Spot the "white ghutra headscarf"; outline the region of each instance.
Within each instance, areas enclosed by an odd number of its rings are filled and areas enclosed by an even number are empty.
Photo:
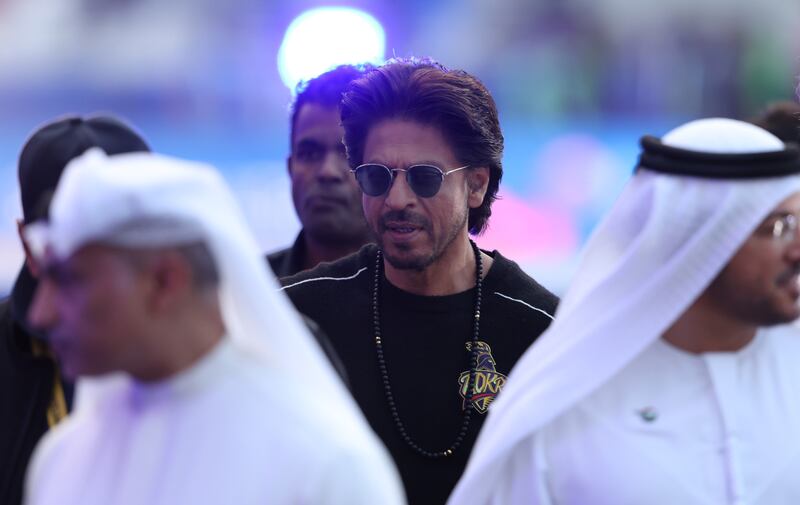
[[[285,295],[279,291],[277,282],[265,261],[233,195],[217,171],[210,166],[150,153],[136,153],[108,156],[98,149],[92,149],[68,164],[50,206],[50,222],[31,225],[26,233],[33,250],[41,252],[46,248],[58,258],[66,258],[83,246],[91,242],[128,247],[160,247],[202,242],[209,247],[219,274],[219,296],[222,315],[228,336],[237,344],[260,358],[266,366],[279,371],[298,383],[304,383],[316,393],[316,407],[337,429],[352,430],[352,443],[379,443],[343,383]],[[113,380],[102,378],[81,379],[75,413],[91,407],[102,394],[104,382]]]
[[[707,119],[690,122],[668,133],[660,141],[648,136],[641,140],[644,148],[637,171],[612,209],[596,229],[584,249],[575,278],[558,308],[554,322],[516,364],[503,391],[491,408],[465,472],[448,503],[452,505],[490,504],[510,474],[524,480],[515,470],[516,451],[536,443],[536,432],[601,386],[658,338],[700,295],[769,212],[791,194],[800,191],[800,160],[797,149],[786,147],[777,137],[751,124],[727,119]]]

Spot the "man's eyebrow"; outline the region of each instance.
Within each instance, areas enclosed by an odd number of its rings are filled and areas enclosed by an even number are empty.
[[[784,216],[793,214],[794,213],[788,210],[774,210],[765,216],[764,219],[765,220],[775,217],[782,217]]]
[[[766,215],[759,223],[759,227],[760,226],[767,224],[776,219],[780,219],[790,215],[796,214],[788,210],[775,210]]]
[[[456,167],[447,167],[439,161],[435,161],[427,159],[420,160],[412,162],[400,167],[396,167],[382,159],[378,158],[368,161],[365,160],[365,163],[380,164],[392,169],[398,168],[403,169],[407,169],[412,166],[417,165],[428,165],[436,167],[444,171],[448,170]]]
[[[325,144],[315,139],[308,138],[299,139],[296,143],[296,148],[303,147],[325,147]]]

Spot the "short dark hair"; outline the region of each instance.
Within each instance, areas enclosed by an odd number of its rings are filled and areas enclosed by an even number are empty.
[[[750,122],[765,129],[776,136],[784,142],[800,143],[800,104],[790,101],[781,101],[770,104],[761,114],[750,120]]]
[[[294,140],[297,118],[302,106],[308,103],[314,103],[333,108],[339,106],[344,92],[352,81],[363,76],[367,70],[371,70],[374,66],[367,64],[359,65],[340,65],[312,79],[298,83],[295,90],[296,96],[290,107],[290,141],[293,145]]]
[[[345,132],[344,139],[351,169],[363,163],[364,146],[368,132],[376,124],[386,119],[397,118],[434,126],[440,129],[452,148],[460,163],[475,167],[488,166],[490,173],[488,189],[481,206],[469,210],[468,227],[471,233],[478,234],[485,230],[503,173],[502,158],[504,143],[495,102],[488,90],[478,79],[462,70],[451,70],[428,58],[404,58],[390,60],[384,65],[374,69],[352,83],[344,96],[341,107],[342,122]]]
[[[203,242],[198,242],[192,244],[177,246],[176,249],[186,260],[189,265],[193,275],[193,281],[195,288],[199,290],[215,289],[220,285],[219,272],[213,255],[210,248]]]
[[[198,292],[211,290],[219,287],[220,275],[213,255],[210,248],[205,242],[199,241],[186,244],[172,246],[168,245],[149,248],[145,247],[132,247],[116,245],[117,249],[134,269],[142,271],[151,260],[164,251],[174,251],[185,260],[192,274],[192,287]]]

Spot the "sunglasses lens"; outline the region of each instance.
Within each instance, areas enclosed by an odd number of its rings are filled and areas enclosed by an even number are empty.
[[[424,198],[430,198],[437,194],[442,185],[443,177],[443,173],[436,167],[428,165],[415,165],[409,168],[407,175],[408,184],[417,195]]]
[[[366,195],[373,197],[383,195],[388,190],[391,185],[392,179],[392,173],[388,168],[381,165],[361,165],[355,170],[355,175],[361,189]]]

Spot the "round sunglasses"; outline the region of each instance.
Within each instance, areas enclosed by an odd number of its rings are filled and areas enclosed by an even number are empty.
[[[469,167],[468,165],[452,169],[445,172],[436,166],[427,164],[420,164],[412,165],[405,169],[396,168],[392,169],[384,165],[373,163],[368,163],[359,166],[352,170],[363,193],[374,198],[386,194],[391,187],[397,172],[405,172],[407,183],[417,196],[424,198],[429,198],[434,196],[439,192],[445,176]]]

